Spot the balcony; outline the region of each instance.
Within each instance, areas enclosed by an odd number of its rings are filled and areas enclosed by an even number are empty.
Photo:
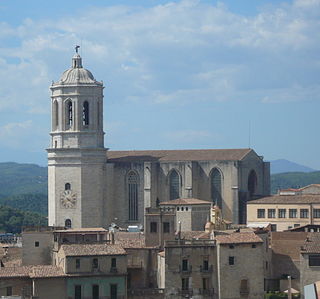
[[[110,273],[117,273],[118,271],[117,267],[111,267],[110,269]]]
[[[199,294],[206,296],[211,296],[211,298],[214,294],[214,290],[213,288],[211,289],[199,289]]]
[[[180,264],[179,267],[179,273],[184,274],[190,274],[192,271],[192,267],[193,266],[189,265],[186,267],[182,267]]]
[[[193,289],[178,289],[178,295],[188,298],[193,296]]]
[[[201,265],[200,266],[200,272],[203,273],[212,273],[213,271],[213,265],[211,265],[207,268],[206,268]]]

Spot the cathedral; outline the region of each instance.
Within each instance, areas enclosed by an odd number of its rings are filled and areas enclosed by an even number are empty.
[[[107,227],[113,222],[123,227],[130,225],[144,225],[144,213],[146,208],[156,207],[162,202],[180,198],[195,198],[207,201],[220,207],[224,219],[236,224],[246,223],[246,202],[267,195],[270,191],[270,165],[252,149],[161,150],[131,151],[112,151],[104,147],[103,114],[103,83],[95,80],[91,72],[82,67],[82,59],[76,49],[71,68],[65,71],[59,80],[51,84],[51,112],[52,116],[50,148],[47,149],[48,155],[48,214],[50,226],[64,226],[70,228]]]

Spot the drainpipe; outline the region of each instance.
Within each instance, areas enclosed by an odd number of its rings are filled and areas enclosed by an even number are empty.
[[[310,224],[313,225],[314,224],[313,213],[313,206],[311,202],[310,207]]]

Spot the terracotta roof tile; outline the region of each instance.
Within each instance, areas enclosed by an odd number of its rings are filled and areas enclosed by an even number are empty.
[[[256,204],[290,204],[311,203],[320,203],[320,195],[316,195],[306,194],[304,195],[277,195],[265,197],[247,202],[247,204],[251,204],[249,205]]]
[[[201,149],[197,150],[154,150],[132,151],[108,151],[108,162],[128,162],[151,161],[159,161],[163,162],[168,161],[209,161],[213,160],[222,161],[236,161],[241,160],[253,149]]]
[[[308,236],[303,245],[303,248],[301,249],[301,253],[315,253],[319,254],[320,252],[320,233],[316,232],[312,233],[309,233]]]
[[[178,199],[172,200],[164,202],[161,202],[160,205],[200,205],[204,204],[211,205],[211,202],[198,199],[194,198],[180,198]]]
[[[73,233],[80,232],[82,233],[85,232],[89,233],[92,232],[107,232],[107,230],[103,228],[75,228],[74,229],[70,229],[56,230],[53,232]]]
[[[67,276],[63,271],[62,269],[56,266],[48,265],[41,265],[37,266],[33,266],[29,273],[29,275],[31,278],[35,278],[58,277]]]
[[[66,245],[62,245],[61,248],[64,252],[66,256],[89,256],[108,255],[125,255],[126,251],[120,246],[119,245],[103,244],[70,244]]]
[[[124,248],[126,249],[127,248],[156,248],[154,247],[149,247],[145,245],[145,235],[141,233],[137,232],[116,232],[115,235],[115,244],[119,245]]]
[[[0,277],[13,277],[11,278],[18,277],[29,277],[29,273],[32,268],[32,266],[19,266],[17,267],[4,267],[0,268]]]
[[[262,239],[254,233],[252,232],[235,232],[237,233],[233,233],[226,235],[218,235],[214,238],[216,239],[218,243],[223,244],[231,244],[250,243],[263,243]]]

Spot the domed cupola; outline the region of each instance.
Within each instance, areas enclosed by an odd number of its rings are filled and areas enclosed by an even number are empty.
[[[79,55],[77,51],[76,53],[72,58],[72,66],[69,70],[64,71],[59,81],[52,84],[53,86],[56,85],[64,85],[83,84],[89,84],[102,85],[102,83],[95,80],[95,79],[91,72],[83,67],[82,64],[82,59],[80,55]]]

